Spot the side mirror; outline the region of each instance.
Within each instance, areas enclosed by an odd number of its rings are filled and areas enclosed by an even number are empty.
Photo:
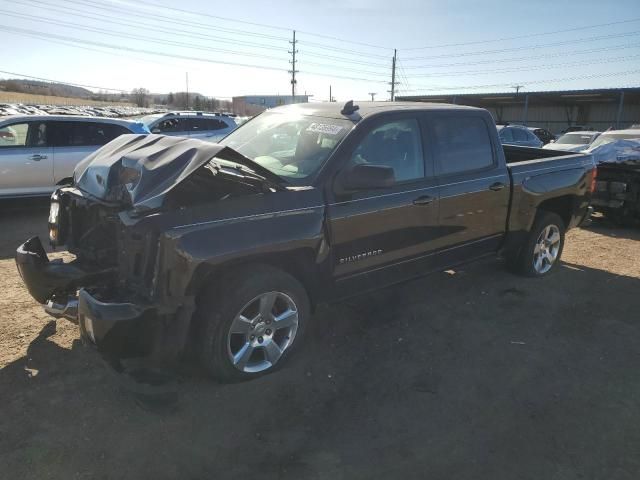
[[[382,165],[368,164],[356,164],[340,174],[338,181],[338,185],[343,192],[350,191],[388,188],[395,184],[395,177],[394,168]]]
[[[554,143],[557,141],[555,139],[551,139],[550,142],[550,143]]]

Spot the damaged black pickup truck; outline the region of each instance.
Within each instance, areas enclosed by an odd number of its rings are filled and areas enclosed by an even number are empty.
[[[544,276],[557,266],[563,247],[565,231],[588,219],[595,167],[592,156],[501,145],[493,119],[486,110],[442,104],[365,103],[359,107],[348,101],[343,107],[334,103],[285,106],[261,114],[216,144],[159,135],[124,135],[104,146],[77,166],[72,182],[53,193],[49,221],[51,244],[66,247],[77,258],[67,263],[49,260],[37,236],[17,248],[17,266],[30,293],[52,315],[77,320],[82,338],[111,361],[140,357],[156,363],[171,359],[190,348],[196,349],[204,366],[215,377],[229,382],[273,371],[300,343],[315,305],[403,281],[489,255],[503,255],[513,269],[529,276]]]

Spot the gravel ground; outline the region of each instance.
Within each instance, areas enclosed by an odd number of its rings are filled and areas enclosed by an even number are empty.
[[[422,478],[435,479],[639,479],[640,467],[640,230],[610,229],[604,224],[569,232],[562,268],[545,280],[525,279],[508,274],[499,262],[484,262],[320,309],[314,317],[305,348],[280,372],[248,383],[224,385],[214,383],[188,361],[182,367],[182,390],[176,409],[158,413],[139,406],[129,394],[116,387],[98,359],[80,344],[76,327],[64,320],[52,321],[28,295],[14,267],[13,252],[18,243],[34,233],[46,235],[46,202],[32,202],[24,209],[5,203],[0,208],[0,275],[4,292],[0,300],[0,477],[9,479],[80,478],[116,479],[281,478],[328,479]]]

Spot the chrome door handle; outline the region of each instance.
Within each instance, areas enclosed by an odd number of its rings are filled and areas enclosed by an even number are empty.
[[[47,159],[47,155],[35,154],[28,158],[31,160],[35,161],[39,161],[45,159]]]
[[[499,191],[505,188],[505,184],[500,182],[496,182],[489,187],[490,190],[495,191]]]
[[[432,203],[435,199],[436,198],[426,195],[417,198],[413,200],[413,204],[416,205],[427,205]]]

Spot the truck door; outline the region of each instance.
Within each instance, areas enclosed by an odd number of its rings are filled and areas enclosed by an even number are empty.
[[[437,229],[438,191],[431,164],[423,146],[423,131],[418,114],[391,114],[377,120],[372,120],[357,133],[355,139],[345,151],[344,163],[338,176],[357,164],[371,164],[393,167],[395,175],[395,184],[383,189],[361,188],[357,190],[337,193],[335,188],[329,193],[328,222],[332,247],[333,273],[338,296],[343,296],[409,278],[423,272],[433,246],[432,239]]]
[[[450,114],[444,112],[431,115],[428,122],[430,138],[435,162],[435,169],[440,189],[439,223],[442,235],[438,240],[438,248],[442,250],[439,260],[444,265],[449,265],[497,251],[506,229],[510,191],[510,180],[506,166],[497,149],[501,148],[494,136],[489,131],[496,128],[483,113],[454,111]]]
[[[11,124],[0,127],[0,195],[12,196],[45,194],[52,192],[54,188],[53,175],[53,160],[52,149],[49,144],[46,123],[41,121],[31,121]]]

